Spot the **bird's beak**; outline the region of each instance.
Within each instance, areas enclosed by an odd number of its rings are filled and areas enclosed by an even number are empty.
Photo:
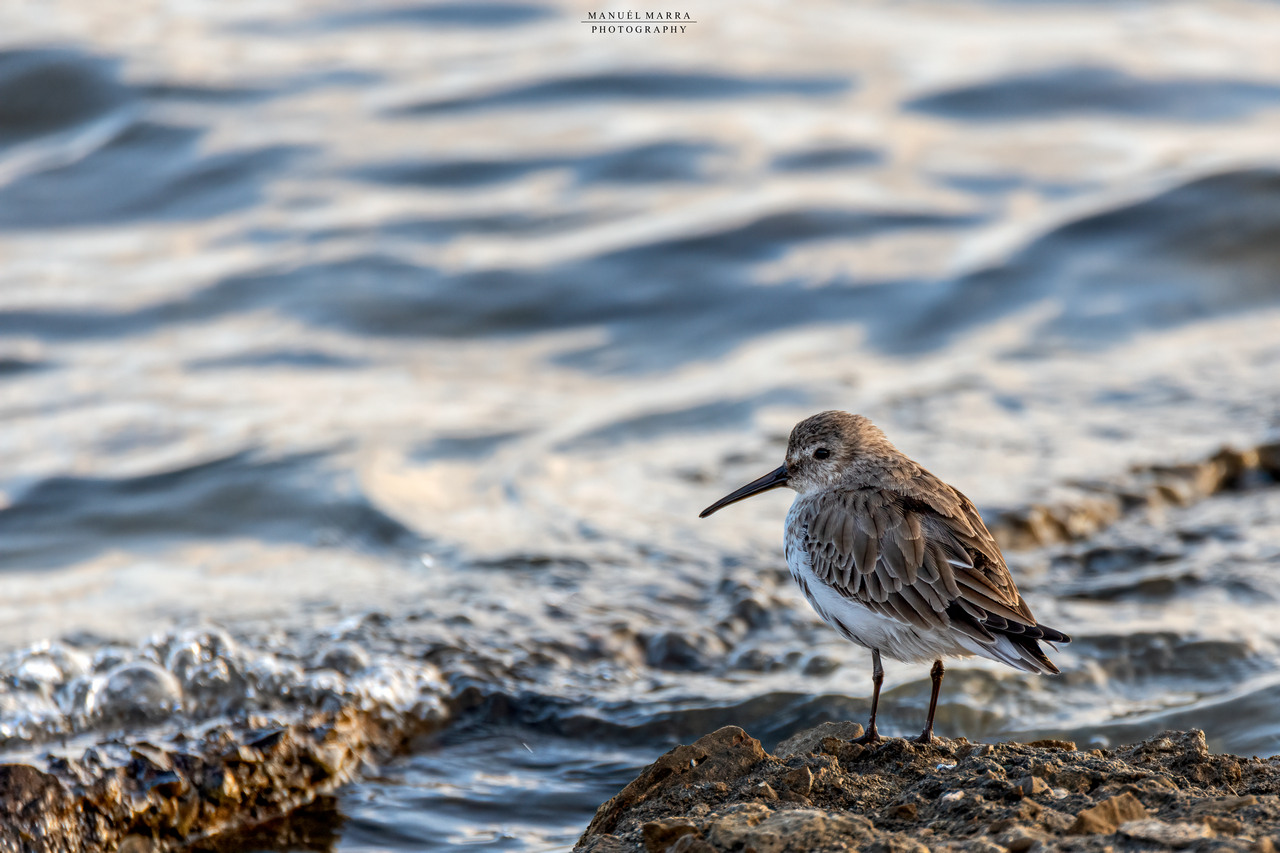
[[[704,518],[726,506],[763,492],[787,485],[788,481],[788,472],[785,464],[762,477],[747,484],[724,497],[705,509],[699,514],[699,518]]]

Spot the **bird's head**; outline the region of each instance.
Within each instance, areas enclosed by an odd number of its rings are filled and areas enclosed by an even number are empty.
[[[775,470],[727,495],[700,513],[700,517],[705,517],[730,504],[775,488],[786,486],[804,494],[835,486],[850,467],[856,466],[866,451],[873,448],[877,450],[892,449],[883,433],[864,416],[838,411],[827,411],[812,416],[798,423],[790,434],[785,463]]]

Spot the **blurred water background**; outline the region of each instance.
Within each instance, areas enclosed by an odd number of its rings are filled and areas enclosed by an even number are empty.
[[[705,3],[661,6],[694,18],[680,34],[591,34],[585,2],[47,2],[0,9],[0,742],[12,758],[81,732],[127,739],[258,708],[282,714],[349,701],[443,715],[440,730],[318,808],[319,819],[275,848],[325,851],[567,848],[598,805],[662,750],[732,721],[771,744],[804,724],[865,714],[870,659],[823,627],[791,587],[780,549],[787,497],[777,492],[700,522],[701,507],[780,462],[788,427],[811,412],[839,407],[871,416],[899,446],[993,513],[1062,498],[1137,465],[1172,464],[1275,440],[1280,413],[1280,5],[1263,2]],[[985,739],[1045,733],[1101,744],[1173,727],[1204,727],[1215,750],[1280,753],[1280,489],[1260,483],[1186,507],[1131,514],[1089,541],[1009,553],[1015,576],[1041,620],[1073,633],[1058,679],[1026,677],[980,661],[949,669],[937,731]],[[890,663],[882,723],[890,734],[918,731],[929,693],[925,668]]]

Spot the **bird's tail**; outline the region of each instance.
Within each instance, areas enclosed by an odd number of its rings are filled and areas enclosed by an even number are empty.
[[[968,637],[964,638],[977,654],[1006,664],[1022,671],[1044,674],[1059,674],[1060,670],[1048,657],[1040,644],[1042,641],[1051,644],[1070,642],[1070,637],[1061,631],[1043,626],[1024,626],[1011,623],[1004,629],[995,628],[989,624],[985,626],[990,640]]]
[[[1008,632],[997,636],[1001,639],[1005,639],[1017,655],[1018,662],[1009,661],[1015,666],[1026,671],[1033,671],[1043,674],[1059,674],[1060,670],[1048,657],[1040,644],[1041,640],[1052,645],[1058,643],[1070,643],[1070,636],[1058,630],[1041,625],[1030,626],[1021,633]]]

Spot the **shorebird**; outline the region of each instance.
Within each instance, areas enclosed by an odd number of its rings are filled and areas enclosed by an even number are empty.
[[[862,415],[830,410],[802,420],[791,432],[784,465],[723,497],[699,514],[704,518],[732,503],[786,485],[797,492],[785,523],[785,554],[791,574],[816,612],[843,637],[871,650],[873,690],[869,725],[860,741],[870,743],[880,740],[876,725],[877,705],[884,676],[881,655],[905,662],[933,661],[931,694],[926,725],[916,742],[932,743],[934,717],[944,671],[943,658],[982,656],[1028,672],[1056,675],[1059,671],[1038,643],[1069,643],[1069,635],[1039,624],[1016,588],[999,548],[971,500],[893,447],[882,431]]]

